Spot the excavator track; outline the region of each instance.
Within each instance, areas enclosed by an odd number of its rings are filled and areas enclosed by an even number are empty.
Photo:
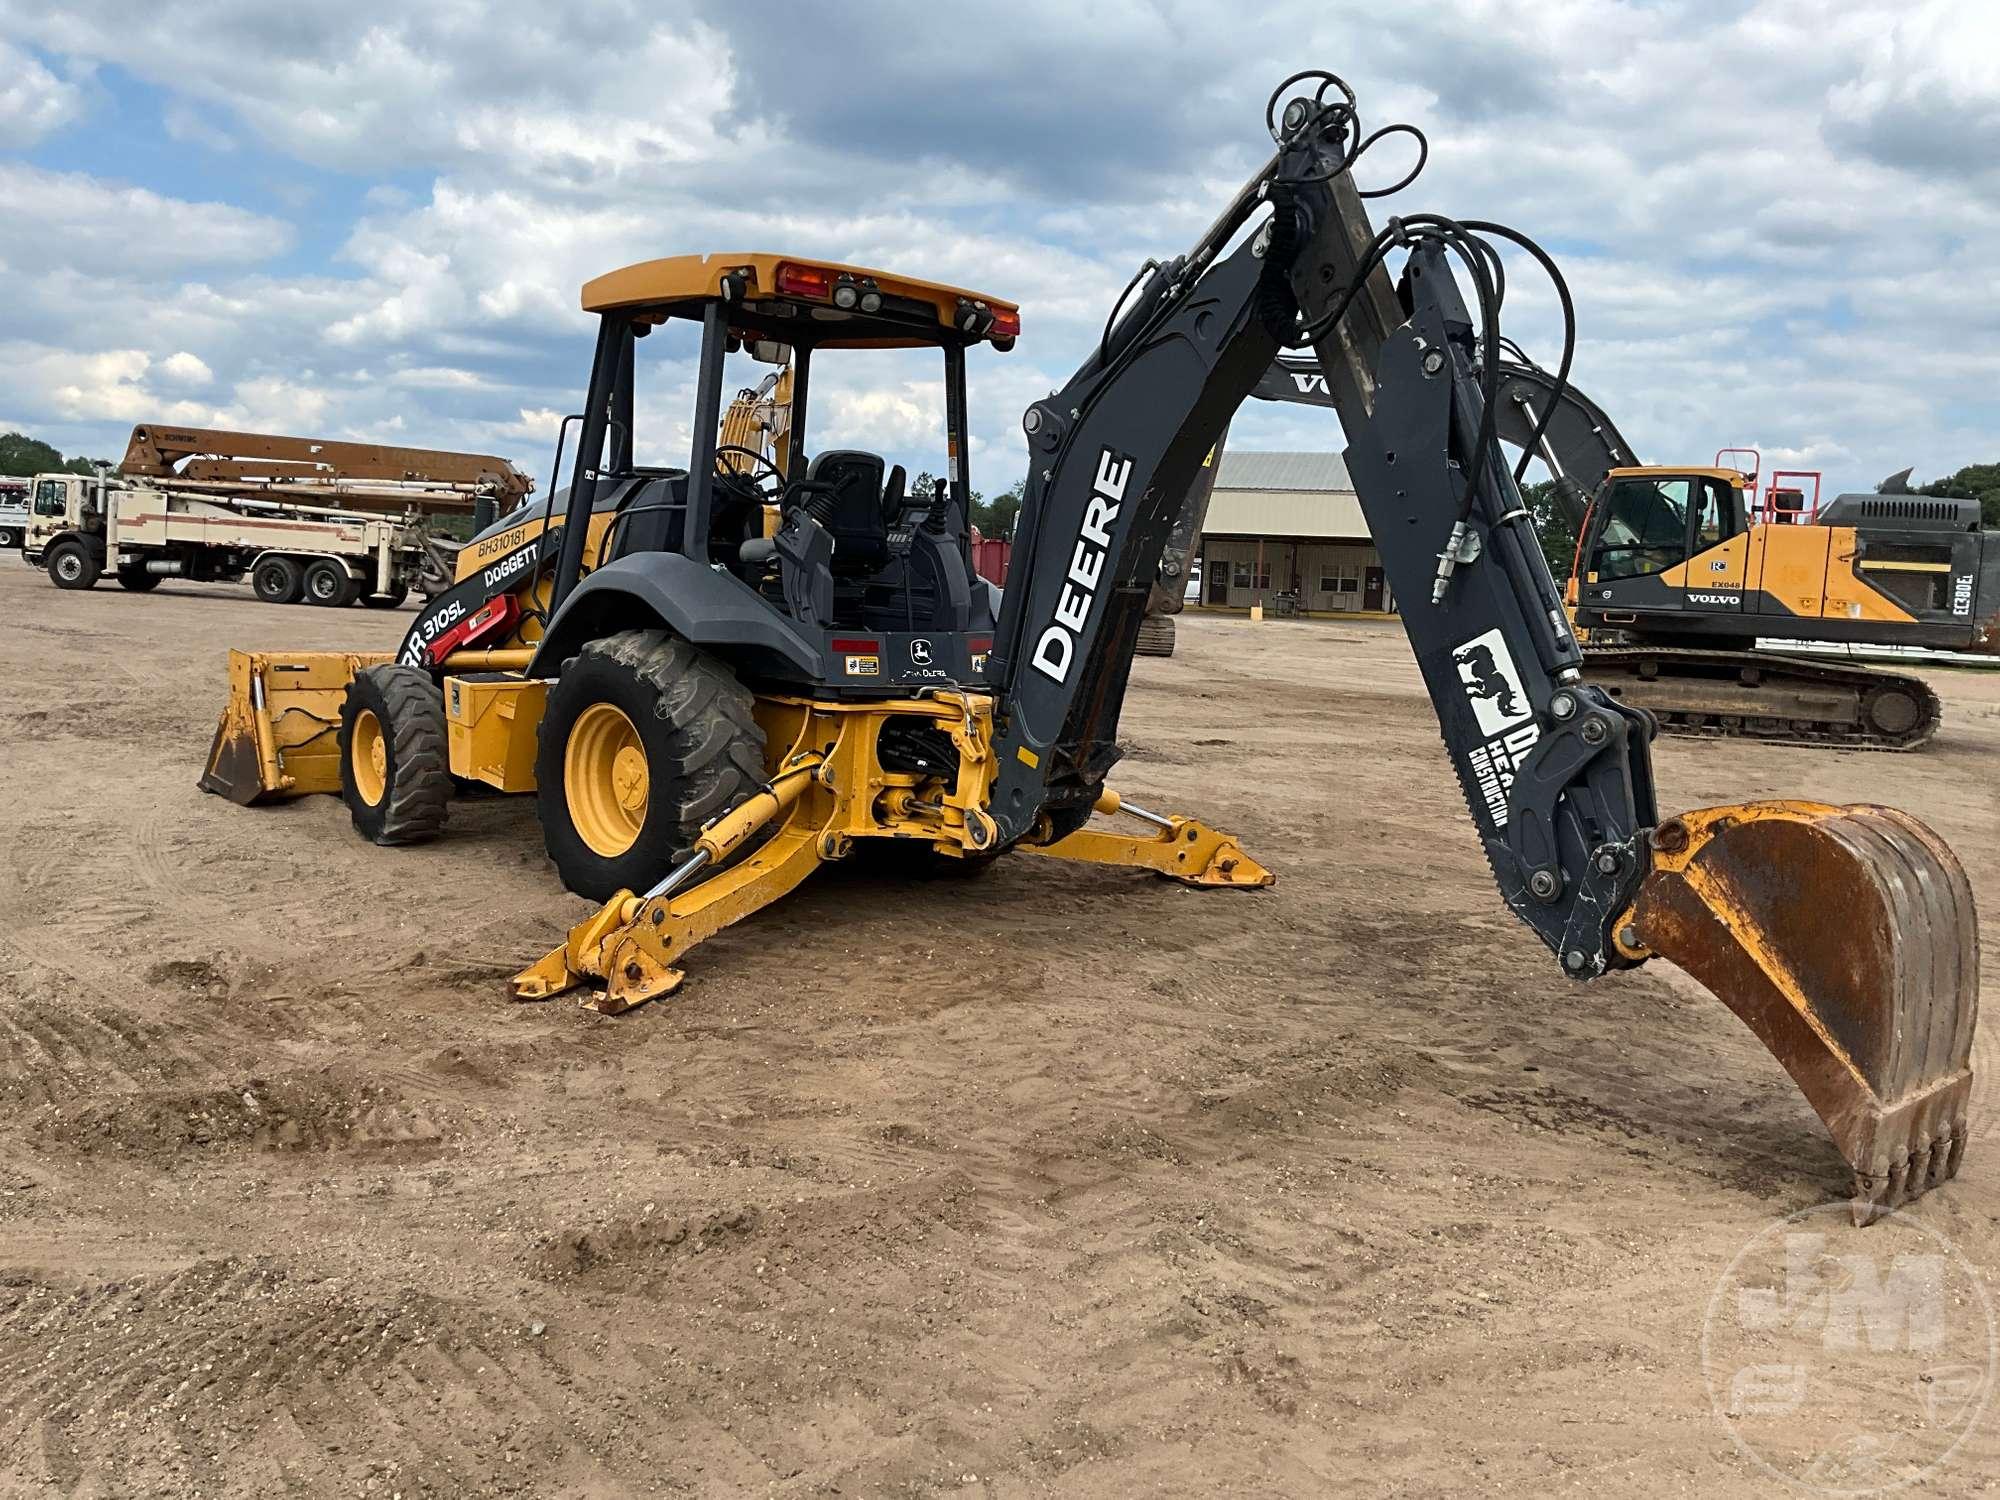
[[[1909,750],[1924,744],[1935,733],[1941,718],[1941,701],[1928,683],[1908,673],[1762,651],[1738,651],[1638,645],[1590,646],[1585,651],[1585,679],[1628,705],[1648,710],[1665,733],[1690,736],[1751,738],[1772,743],[1870,750]]]

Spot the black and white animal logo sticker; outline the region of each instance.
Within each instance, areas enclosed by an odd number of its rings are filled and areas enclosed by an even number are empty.
[[[910,642],[909,649],[910,661],[917,666],[929,666],[933,659],[933,650],[931,642],[927,639],[918,638]]]
[[[1492,737],[1530,717],[1531,708],[1517,669],[1500,631],[1495,628],[1459,646],[1452,652],[1463,687],[1483,735]]]

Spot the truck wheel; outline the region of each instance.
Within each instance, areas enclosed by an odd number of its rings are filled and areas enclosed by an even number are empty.
[[[342,795],[357,831],[378,845],[418,844],[436,837],[445,824],[452,787],[448,766],[446,719],[442,692],[426,671],[403,665],[383,665],[362,670],[350,685],[343,704],[338,734]]]
[[[289,604],[297,602],[301,595],[303,574],[299,564],[287,557],[268,557],[258,563],[252,575],[252,586],[257,597],[263,602],[277,604]]]
[[[158,587],[163,580],[163,575],[148,572],[143,565],[136,568],[120,568],[116,575],[118,583],[126,590],[137,593],[148,592]]]
[[[9,528],[0,528],[0,548],[11,548],[19,544],[19,534]]]
[[[101,564],[86,544],[73,540],[66,540],[56,544],[48,553],[46,567],[52,582],[61,589],[91,589],[101,576]]]
[[[392,609],[401,608],[408,596],[409,589],[407,583],[397,582],[388,593],[362,595],[362,602],[367,608],[382,609]]]
[[[345,566],[330,559],[319,559],[307,566],[304,573],[303,586],[304,598],[311,604],[329,607],[343,607],[352,603],[355,582]]]
[[[753,714],[754,697],[723,663],[663,631],[628,631],[590,643],[564,665],[541,720],[537,761],[538,811],[547,850],[566,888],[591,899],[604,900],[622,888],[642,892],[657,883],[690,852],[704,825],[755,792],[765,782],[765,736]]]

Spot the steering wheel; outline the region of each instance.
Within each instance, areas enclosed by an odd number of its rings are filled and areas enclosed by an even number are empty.
[[[786,477],[773,460],[757,450],[742,445],[720,444],[715,451],[716,467],[720,473],[745,481],[754,488],[760,501],[764,503],[777,503],[786,486]],[[761,472],[751,473],[723,464],[724,455],[732,455],[750,460]]]

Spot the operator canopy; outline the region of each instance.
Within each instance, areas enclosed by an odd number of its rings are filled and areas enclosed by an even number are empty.
[[[676,256],[638,263],[592,279],[582,288],[582,309],[600,314],[634,310],[634,323],[647,328],[672,317],[700,318],[704,305],[719,300],[739,309],[731,318],[732,330],[746,336],[815,347],[862,348],[965,346],[984,341],[1003,351],[1012,347],[1021,330],[1020,311],[1016,303],[984,293],[859,266],[755,252]]]

